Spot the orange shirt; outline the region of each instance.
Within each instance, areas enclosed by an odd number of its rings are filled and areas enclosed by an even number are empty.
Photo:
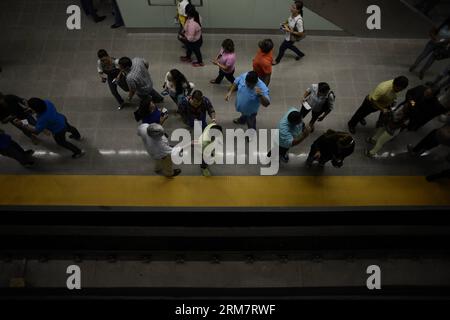
[[[257,73],[259,77],[270,74],[272,73],[272,72],[273,50],[268,53],[263,53],[260,48],[253,61],[253,70]]]

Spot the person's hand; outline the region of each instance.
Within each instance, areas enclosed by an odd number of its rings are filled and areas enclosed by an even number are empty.
[[[312,128],[308,125],[307,127],[306,125],[303,131],[303,135],[305,136],[307,136],[312,132]]]
[[[263,92],[262,92],[261,88],[257,87],[255,87],[255,92],[258,96],[262,96]]]
[[[218,60],[212,60],[211,62],[215,65],[217,66],[218,64]]]
[[[225,101],[229,102],[227,101],[229,101],[231,97],[231,93],[230,92],[226,94],[228,95],[225,96]]]
[[[321,156],[321,152],[319,151],[314,155],[314,159],[318,160],[318,158],[319,160]]]
[[[24,125],[21,120],[20,120],[16,118],[12,120],[12,121],[15,125],[20,127],[24,127]]]
[[[212,123],[216,124],[217,122],[215,118],[213,119],[211,119],[211,123]]]

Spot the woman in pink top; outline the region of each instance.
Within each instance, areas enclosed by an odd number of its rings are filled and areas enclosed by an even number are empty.
[[[235,80],[234,74],[235,70],[236,56],[235,52],[234,43],[231,39],[227,39],[223,41],[221,50],[215,60],[212,61],[213,64],[219,67],[219,74],[217,78],[210,81],[210,83],[215,84],[220,84],[224,77],[233,84]]]
[[[185,39],[186,49],[186,56],[179,57],[181,60],[187,62],[191,62],[194,67],[199,67],[204,66],[200,49],[203,43],[202,36],[202,30],[201,26],[200,19],[198,12],[194,8],[186,13],[188,18],[185,23],[184,30],[182,37],[186,38]],[[192,62],[191,58],[193,52],[198,60],[196,62]]]

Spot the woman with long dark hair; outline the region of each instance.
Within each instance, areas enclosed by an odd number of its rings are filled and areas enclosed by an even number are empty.
[[[186,56],[180,57],[181,61],[187,62],[191,62],[194,67],[200,67],[204,66],[202,56],[200,49],[203,43],[202,34],[202,28],[199,14],[194,8],[186,12],[187,18],[182,36],[185,40],[186,50]],[[191,59],[192,53],[194,53],[197,59],[194,63]]]
[[[281,25],[281,30],[285,32],[285,39],[279,48],[279,52],[277,57],[273,65],[276,65],[280,62],[284,55],[286,50],[289,49],[293,51],[297,56],[295,59],[298,61],[306,55],[295,46],[295,42],[300,41],[305,35],[303,17],[303,1],[295,1],[295,3],[291,5],[291,15],[285,23]]]
[[[172,69],[166,74],[165,81],[163,87],[170,96],[174,102],[178,105],[183,97],[189,95],[193,88],[193,84],[189,82],[183,74],[177,69]]]

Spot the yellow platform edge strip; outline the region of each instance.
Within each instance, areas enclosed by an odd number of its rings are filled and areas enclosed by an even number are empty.
[[[424,177],[410,176],[333,176],[311,177],[298,176],[254,177],[246,176],[206,177],[182,176],[172,179],[156,176],[52,175],[0,175],[0,186],[1,190],[0,205],[5,206],[120,206],[143,207],[332,207],[355,206],[450,206],[450,185],[448,181],[437,183],[428,183]]]

